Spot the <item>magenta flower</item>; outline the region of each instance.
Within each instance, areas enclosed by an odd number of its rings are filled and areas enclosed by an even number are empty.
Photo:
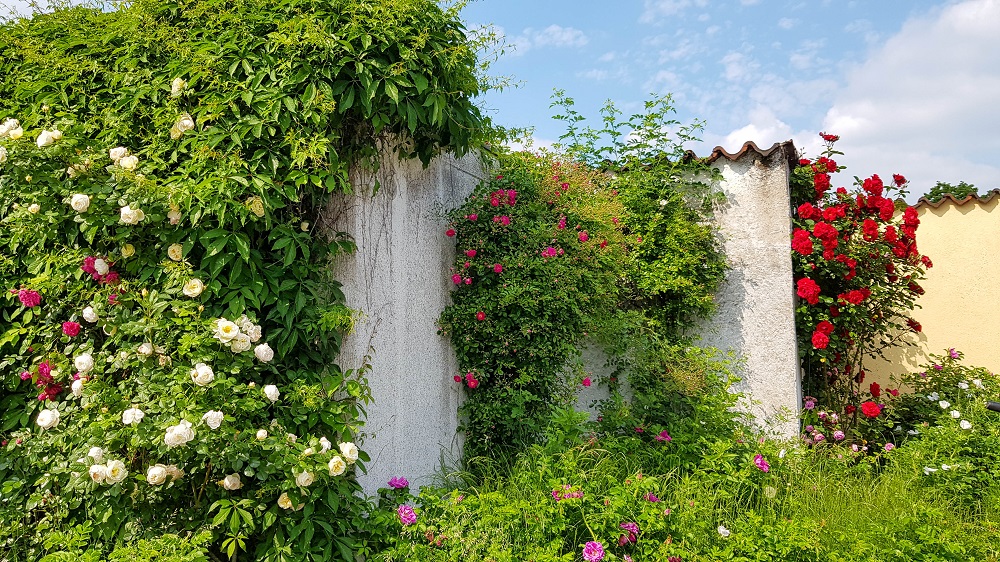
[[[888,452],[894,449],[895,447],[893,443],[887,443],[884,445],[884,449],[887,453]]]
[[[656,441],[664,442],[668,442],[672,441],[672,437],[668,434],[666,430],[664,430],[654,437]]]
[[[41,301],[41,297],[39,293],[33,290],[27,289],[22,289],[18,291],[18,300],[27,308],[32,308],[39,305]]]
[[[503,269],[503,268],[502,264],[496,263],[498,264],[494,264],[493,269],[494,273],[498,274],[502,273]]]
[[[586,543],[583,549],[583,559],[588,562],[599,562],[604,559],[605,553],[603,546],[600,542],[591,541]]]
[[[952,359],[958,359],[959,355],[955,348],[950,348],[949,350],[949,354]]]
[[[582,385],[585,387],[590,387],[592,383],[590,376],[586,377],[582,380]]]
[[[755,466],[765,473],[769,472],[769,465],[766,461],[761,454],[757,454],[754,458],[753,462]]]
[[[401,476],[391,478],[388,482],[389,486],[394,489],[401,489],[406,488],[410,485],[406,478]]]
[[[816,404],[815,401],[810,399],[805,401],[804,404],[805,409],[810,410],[814,409]]]
[[[479,321],[484,321],[486,318],[486,313],[482,311],[478,311],[476,314],[476,319]]]
[[[844,439],[845,435],[843,431],[837,430],[833,432],[833,436],[836,441],[840,441]]]
[[[566,218],[564,217],[560,217],[560,218],[557,225],[557,229],[562,230],[566,228]]]
[[[477,251],[474,249],[470,249],[466,251],[465,250],[465,255],[470,258],[474,258],[477,254]]]
[[[108,296],[108,303],[112,305],[114,305],[118,304],[118,300],[119,296],[117,293],[113,293]]]
[[[581,231],[578,236],[579,241],[582,242],[586,242],[589,240],[589,236],[587,232],[585,231]]]
[[[448,229],[445,234],[449,237],[453,237],[456,235],[456,231],[453,229]]]
[[[407,526],[414,524],[417,519],[417,517],[413,509],[408,505],[402,504],[397,509],[397,513],[402,525]]]
[[[557,254],[556,248],[550,246],[543,250],[542,252],[542,256],[546,258],[555,257]]]
[[[644,496],[644,500],[655,503],[660,501],[659,499],[655,494],[651,492],[647,492]]]
[[[462,283],[462,279],[461,275],[455,273],[452,277],[452,281],[457,285],[461,284]]]
[[[39,376],[42,378],[46,378],[50,379],[51,367],[47,361],[43,361],[43,362],[39,364],[38,368]]]
[[[471,214],[466,217],[471,221],[475,221],[478,219],[478,215],[476,214]]]
[[[943,370],[943,366],[938,364],[934,364],[933,367],[934,369],[939,371],[942,370]]]
[[[32,378],[32,376],[30,372],[29,371],[25,371],[20,374],[21,381],[22,380],[28,380]]]
[[[78,323],[70,321],[62,323],[62,330],[64,334],[70,337],[75,337],[80,333],[81,325]]]

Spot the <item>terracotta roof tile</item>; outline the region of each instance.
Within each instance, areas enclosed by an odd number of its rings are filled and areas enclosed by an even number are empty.
[[[730,153],[720,146],[715,147],[711,154],[703,159],[708,163],[712,163],[716,161],[721,157],[733,162],[737,161],[749,153],[754,153],[762,159],[767,159],[774,155],[779,155],[784,157],[787,161],[790,170],[795,168],[798,164],[798,154],[792,141],[788,140],[780,143],[775,143],[769,148],[762,150],[752,141],[745,142],[740,149],[735,153]],[[698,158],[692,151],[688,151],[685,157],[692,158]]]
[[[946,202],[952,202],[957,206],[961,206],[972,201],[982,204],[987,204],[1000,194],[1000,189],[994,189],[982,195],[970,195],[962,199],[957,199],[951,194],[945,194],[941,199],[936,202],[932,202],[923,197],[918,200],[916,207],[927,206],[934,208],[938,208]]]

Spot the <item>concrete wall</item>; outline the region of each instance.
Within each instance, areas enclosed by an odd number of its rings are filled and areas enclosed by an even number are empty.
[[[374,177],[357,177],[355,194],[335,197],[327,213],[325,227],[350,233],[358,245],[356,254],[342,258],[336,266],[336,278],[342,282],[348,306],[365,313],[354,333],[344,339],[339,364],[345,369],[359,367],[371,353],[368,379],[375,402],[367,408],[367,418],[361,445],[371,457],[367,475],[359,478],[368,494],[384,486],[392,475],[403,475],[416,485],[427,484],[443,458],[454,461],[460,458],[457,410],[460,404],[460,387],[451,380],[458,366],[447,338],[437,335],[436,321],[449,301],[450,277],[446,274],[454,259],[454,240],[446,237],[445,211],[458,206],[480,181],[481,172],[477,159],[442,156],[424,170],[419,161],[400,162],[388,157],[378,175],[381,188],[371,197]]]
[[[964,364],[985,367],[995,372],[1000,371],[1000,336],[1000,261],[996,257],[996,244],[1000,236],[1000,193],[995,191],[982,198],[971,197],[961,200],[947,197],[934,205],[922,199],[917,206],[920,223],[917,232],[918,249],[931,258],[933,265],[922,284],[926,293],[917,300],[919,307],[911,314],[922,326],[922,333],[909,336],[914,346],[898,347],[887,352],[885,360],[866,360],[868,370],[877,380],[888,381],[889,375],[917,371],[919,365],[928,361],[927,353],[944,354],[946,349],[954,347],[965,354]]]
[[[795,158],[795,149],[790,142],[775,145],[763,152],[750,142],[734,155],[717,148],[712,156],[713,166],[722,172],[722,180],[717,187],[726,195],[726,204],[716,212],[730,269],[717,296],[718,312],[702,329],[702,344],[732,352],[742,361],[736,371],[744,380],[740,388],[754,403],[746,406],[759,422],[782,436],[791,437],[798,433],[797,413],[801,403],[801,390],[794,321],[794,293],[790,241],[791,224],[789,185],[790,160]]]

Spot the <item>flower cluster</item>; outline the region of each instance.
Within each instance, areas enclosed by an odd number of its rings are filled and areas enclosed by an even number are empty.
[[[224,344],[234,353],[240,353],[248,351],[252,348],[252,344],[258,342],[262,336],[261,326],[253,323],[245,314],[234,322],[222,317],[213,322],[213,337]],[[255,356],[261,361],[266,363],[273,359],[273,350],[265,343],[257,346],[254,350]]]

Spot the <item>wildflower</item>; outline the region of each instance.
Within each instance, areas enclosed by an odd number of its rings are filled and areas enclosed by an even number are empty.
[[[766,473],[769,472],[770,467],[766,460],[762,455],[758,453],[753,460],[755,466],[762,471]]]
[[[939,400],[938,405],[943,409],[948,409],[951,405],[949,401],[943,400]]]
[[[400,477],[393,477],[388,481],[388,485],[392,488],[396,489],[400,489],[407,488],[409,484],[408,480],[404,477],[398,476]]]
[[[586,242],[589,240],[589,236],[587,232],[585,231],[581,231],[578,236],[579,241],[582,242]]]
[[[655,436],[654,440],[661,442],[668,442],[672,441],[672,438],[665,429]]]
[[[884,446],[884,450],[887,452],[892,451],[895,447],[893,443],[886,443]]]
[[[656,503],[660,501],[658,497],[653,493],[651,492],[647,492],[644,496],[644,500],[651,502]]]
[[[397,513],[402,525],[407,526],[414,524],[417,519],[417,517],[414,511],[410,506],[404,504],[397,507]]]
[[[960,412],[956,410],[952,410],[950,413],[951,417],[955,419],[957,419],[961,417],[961,413]]]
[[[938,469],[930,467],[924,467],[923,469],[923,473],[928,476],[937,471]]]
[[[582,385],[585,387],[590,387],[592,383],[590,376],[586,377],[582,380]]]
[[[599,562],[604,559],[605,553],[603,546],[600,542],[591,541],[586,543],[583,549],[583,557],[586,562]]]
[[[957,384],[958,389],[967,390],[969,389],[969,385],[967,382],[963,381]]]
[[[960,424],[961,429],[966,430],[970,430],[972,427],[972,423],[966,420],[962,420],[961,419]]]
[[[723,525],[720,525],[717,529],[718,533],[723,537],[726,538],[730,536],[731,533],[732,532]]]

